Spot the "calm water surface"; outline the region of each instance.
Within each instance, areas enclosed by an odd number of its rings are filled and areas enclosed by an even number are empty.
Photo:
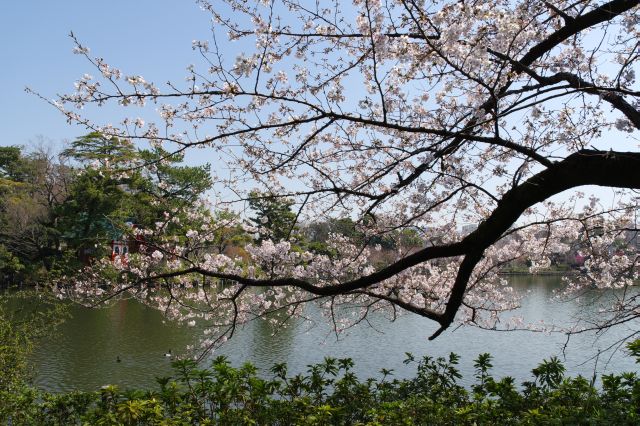
[[[466,327],[446,332],[433,342],[426,339],[438,328],[430,321],[414,315],[404,315],[393,324],[381,318],[372,318],[374,327],[360,326],[338,340],[328,326],[320,320],[313,327],[301,322],[295,323],[273,335],[274,330],[265,322],[256,321],[246,326],[225,346],[211,355],[227,355],[235,366],[250,361],[268,376],[268,369],[275,363],[288,362],[290,374],[306,371],[308,364],[320,362],[326,356],[354,358],[356,365],[356,373],[362,378],[377,376],[381,367],[393,368],[396,377],[408,377],[414,374],[414,368],[403,364],[406,351],[418,355],[442,356],[454,351],[462,356],[460,367],[466,385],[473,381],[473,360],[479,353],[488,352],[493,353],[497,376],[512,375],[519,381],[531,379],[530,370],[543,359],[553,355],[563,358],[569,373],[592,376],[594,368],[594,356],[618,338],[639,328],[639,323],[631,323],[599,337],[592,335],[580,335],[572,338],[563,356],[562,349],[566,339],[563,335],[526,332],[495,332]],[[36,384],[50,391],[93,390],[105,384],[116,384],[122,387],[155,387],[154,377],[171,375],[170,359],[163,355],[168,351],[179,355],[187,345],[196,343],[197,327],[184,327],[165,320],[159,312],[132,301],[122,300],[106,308],[90,309],[72,306],[72,318],[59,327],[57,333],[42,341],[31,358],[36,371]],[[539,277],[518,277],[513,279],[513,286],[525,295],[520,313],[526,320],[565,323],[582,309],[576,302],[560,302],[553,299],[552,291],[559,286],[559,278]],[[619,352],[598,358],[598,371],[607,373],[638,370],[633,360]],[[310,316],[319,318],[310,306]]]

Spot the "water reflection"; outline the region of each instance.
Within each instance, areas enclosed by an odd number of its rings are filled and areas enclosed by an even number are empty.
[[[44,388],[53,390],[94,389],[104,384],[113,383],[126,387],[154,385],[154,376],[166,375],[170,373],[170,360],[163,356],[170,348],[183,348],[192,342],[193,337],[191,333],[173,324],[165,322],[161,314],[136,302],[122,300],[107,308],[101,309],[89,309],[76,306],[72,308],[73,318],[62,325],[56,335],[42,342],[32,358],[37,372],[36,383]],[[122,362],[117,362],[118,356]]]
[[[561,355],[565,339],[564,335],[524,332],[495,332],[470,328],[462,328],[444,334],[434,341],[426,340],[436,329],[435,323],[413,315],[404,315],[392,324],[379,316],[370,318],[375,328],[364,326],[355,328],[347,335],[337,340],[328,324],[322,321],[315,307],[309,305],[307,315],[318,320],[316,326],[310,329],[307,324],[297,320],[285,328],[271,326],[267,321],[254,321],[243,327],[231,341],[213,355],[227,354],[235,366],[252,361],[265,375],[274,363],[287,362],[291,374],[307,371],[307,365],[321,361],[326,356],[353,358],[356,362],[356,372],[361,378],[375,376],[381,367],[393,368],[396,377],[408,377],[414,374],[413,368],[402,363],[405,351],[421,355],[443,356],[452,351],[462,355],[461,369],[467,381],[472,381],[472,360],[481,352],[493,353],[500,375],[514,375],[518,381],[530,379],[530,371],[537,363],[551,355]],[[159,312],[132,301],[122,300],[107,308],[88,309],[77,306],[72,307],[73,318],[62,325],[56,335],[44,340],[33,355],[33,362],[37,370],[36,383],[46,389],[60,391],[75,389],[91,390],[108,383],[125,387],[147,387],[155,385],[154,377],[171,374],[170,360],[163,355],[171,349],[174,354],[193,343],[200,330],[165,321]],[[575,301],[561,303],[553,300],[553,291],[560,286],[560,278],[526,277],[513,278],[513,287],[525,296],[519,313],[529,321],[566,322],[580,312],[581,308]],[[601,349],[638,326],[636,321],[595,339],[593,335],[580,335],[571,339],[566,354],[566,365],[571,374],[581,374],[591,377],[595,362],[590,359]],[[608,372],[636,370],[633,361],[619,351],[610,358],[600,359],[598,367]]]

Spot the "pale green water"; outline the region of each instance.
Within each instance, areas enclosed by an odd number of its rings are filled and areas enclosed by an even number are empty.
[[[531,379],[530,370],[544,358],[554,355],[562,356],[561,351],[565,336],[526,332],[495,332],[466,327],[446,332],[433,342],[426,339],[436,328],[434,323],[413,315],[405,315],[393,323],[373,317],[374,328],[361,326],[337,341],[327,324],[319,322],[310,330],[308,324],[296,323],[272,336],[273,331],[265,322],[253,322],[242,330],[225,346],[212,355],[226,354],[235,366],[248,361],[259,367],[266,376],[273,363],[288,362],[291,374],[305,371],[308,364],[319,362],[326,356],[354,358],[357,374],[362,378],[376,376],[381,367],[393,368],[397,377],[410,377],[414,371],[402,363],[406,351],[417,355],[445,355],[452,351],[462,355],[461,369],[467,384],[473,380],[472,360],[481,352],[490,352],[495,356],[496,376],[512,375],[519,381]],[[105,309],[88,309],[77,306],[72,307],[73,317],[61,326],[56,334],[40,343],[32,358],[37,373],[35,382],[45,389],[59,391],[76,389],[93,390],[105,384],[115,384],[125,387],[149,387],[155,385],[154,376],[170,375],[170,361],[164,355],[170,348],[174,354],[182,352],[187,345],[195,343],[198,330],[165,321],[159,312],[132,301],[119,301]],[[527,293],[520,313],[529,321],[564,322],[581,309],[575,302],[561,303],[552,300],[552,290],[558,286],[559,278],[531,277],[518,277],[513,279],[514,288]],[[565,362],[570,373],[592,376],[594,363],[590,358],[617,338],[639,328],[637,321],[595,340],[594,335],[582,335],[572,338],[567,350]],[[611,358],[602,356],[598,365],[600,370],[606,366],[605,372],[634,371],[638,367],[619,350]],[[320,319],[310,307],[309,316]],[[123,362],[115,362],[118,355]]]

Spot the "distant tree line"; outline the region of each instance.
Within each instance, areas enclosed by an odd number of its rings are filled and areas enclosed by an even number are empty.
[[[0,276],[2,284],[42,281],[72,273],[82,266],[110,254],[110,241],[122,237],[132,226],[140,229],[153,228],[162,223],[178,238],[184,238],[188,230],[198,226],[187,212],[213,185],[209,166],[188,166],[183,164],[183,156],[158,148],[138,149],[128,140],[104,136],[95,132],[76,139],[58,155],[43,147],[29,151],[17,146],[0,147]],[[202,212],[214,216],[219,223],[234,222],[234,226],[220,226],[214,245],[202,249],[222,253],[234,249],[242,255],[244,245],[252,242],[258,244],[267,239],[275,241],[288,240],[297,250],[307,250],[332,256],[337,255],[329,243],[332,234],[345,237],[356,245],[374,248],[380,251],[378,262],[380,267],[389,262],[397,251],[405,253],[430,245],[433,238],[426,229],[405,228],[379,234],[368,234],[373,216],[357,222],[350,217],[301,218],[293,199],[255,191],[248,198],[249,213],[246,222],[253,227],[253,232],[238,225],[238,214],[227,212]],[[556,261],[564,265],[566,255],[558,254]]]
[[[290,199],[256,191],[250,194],[249,205],[253,213],[249,220],[258,230],[256,237],[257,242],[269,239],[275,241],[292,240],[299,248],[327,254],[333,254],[327,243],[330,239],[331,234],[343,236],[359,246],[363,245],[378,248],[385,251],[423,247],[426,241],[419,229],[406,228],[392,232],[370,235],[365,232],[368,222],[359,223],[349,217],[327,218],[307,220],[301,219],[295,210],[294,202]]]

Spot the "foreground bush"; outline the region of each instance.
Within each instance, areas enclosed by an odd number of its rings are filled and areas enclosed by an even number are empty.
[[[236,369],[223,357],[216,358],[209,369],[200,369],[194,361],[186,360],[173,362],[175,377],[157,379],[160,388],[152,391],[134,390],[121,391],[115,386],[106,386],[96,392],[75,392],[60,394],[40,392],[26,385],[14,387],[0,396],[0,421],[14,425],[30,424],[55,425],[83,424],[100,425],[189,425],[193,424],[256,425],[354,425],[547,424],[608,424],[623,425],[640,424],[640,379],[635,373],[602,376],[600,389],[583,377],[570,378],[564,377],[564,367],[557,358],[551,358],[532,370],[534,380],[517,387],[512,377],[495,380],[491,375],[491,356],[483,353],[475,361],[475,383],[469,390],[459,385],[458,356],[452,353],[448,359],[425,357],[418,361],[409,353],[406,362],[415,364],[417,370],[414,378],[406,380],[391,380],[391,371],[382,370],[383,378],[360,381],[352,372],[353,362],[349,359],[328,358],[321,364],[310,366],[307,374],[290,376],[284,363],[273,366],[271,379],[259,378],[256,368],[248,363]],[[628,346],[640,362],[640,341]]]

